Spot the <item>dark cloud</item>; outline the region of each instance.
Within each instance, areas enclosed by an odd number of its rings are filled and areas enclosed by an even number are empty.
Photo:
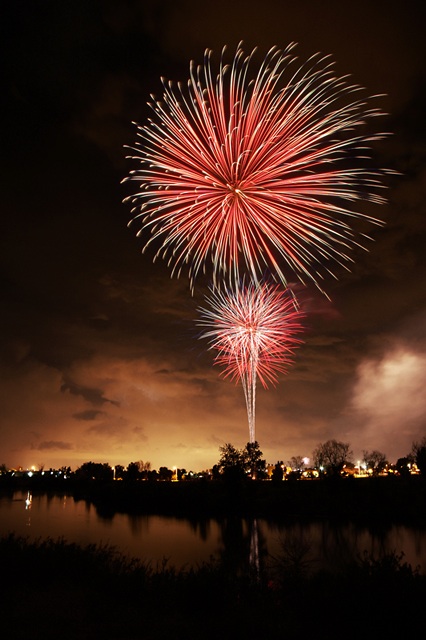
[[[105,403],[109,403],[114,405],[119,406],[119,402],[105,398],[102,390],[91,388],[84,387],[79,385],[72,382],[64,382],[61,386],[61,391],[64,393],[69,392],[74,395],[78,395],[82,396],[85,400],[91,404],[98,405],[102,405]],[[80,417],[81,420],[81,414]]]
[[[375,161],[402,174],[388,178],[389,205],[365,208],[367,213],[380,217],[386,226],[370,229],[369,252],[354,250],[351,271],[340,270],[324,284],[331,301],[312,289],[293,284],[306,316],[304,341],[293,366],[274,389],[258,389],[257,434],[268,461],[310,454],[315,446],[329,437],[350,441],[355,452],[367,448],[385,449],[387,456],[404,455],[425,427],[426,407],[423,400],[426,296],[426,135],[424,121],[426,88],[423,4],[388,1],[385,8],[366,0],[350,5],[332,0],[285,3],[275,0],[204,1],[202,12],[193,0],[54,2],[37,3],[15,0],[3,7],[4,120],[1,163],[3,214],[0,241],[0,281],[2,292],[0,367],[0,445],[6,464],[32,466],[34,451],[43,450],[48,466],[77,465],[89,459],[124,464],[134,459],[195,469],[213,466],[224,441],[241,446],[249,439],[242,388],[222,379],[206,344],[198,340],[197,307],[204,305],[208,274],[192,296],[185,272],[173,281],[165,262],[152,263],[153,253],[141,254],[142,240],[135,237],[136,226],[127,227],[131,210],[121,202],[135,186],[121,181],[131,169],[123,147],[134,143],[135,129],[131,121],[145,122],[150,93],[161,95],[160,76],[186,81],[191,57],[201,63],[205,47],[213,47],[217,61],[224,43],[233,48],[242,39],[248,50],[259,44],[259,57],[274,44],[282,48],[296,40],[301,60],[317,51],[333,54],[339,75],[348,73],[370,93],[387,93],[379,102],[389,113],[379,124],[394,135],[374,146]]]
[[[89,421],[90,421],[94,420],[104,414],[103,413],[103,412],[95,410],[87,410],[80,412],[73,415],[74,418],[78,420]]]
[[[73,449],[75,446],[68,442],[58,441],[45,441],[38,444],[35,448],[40,451],[46,450],[63,451],[68,451]]]
[[[132,430],[132,432],[139,441],[146,442],[148,439],[145,433],[144,429],[143,429],[140,427],[134,427]]]

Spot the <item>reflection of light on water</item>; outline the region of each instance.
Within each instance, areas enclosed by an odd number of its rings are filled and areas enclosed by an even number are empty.
[[[32,504],[32,495],[28,490],[27,496],[25,500],[25,510],[30,512]],[[27,523],[26,521],[26,526],[29,527],[31,526],[31,513],[29,513],[28,516]]]
[[[260,573],[259,550],[258,525],[256,518],[252,523],[251,529],[250,542],[250,551],[249,560],[251,568],[253,569],[257,578],[259,578]]]

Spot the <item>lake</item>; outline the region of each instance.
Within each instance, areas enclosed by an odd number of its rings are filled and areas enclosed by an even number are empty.
[[[326,521],[306,523],[278,524],[267,520],[236,517],[189,519],[150,515],[130,515],[117,513],[110,517],[101,516],[92,504],[69,496],[31,495],[25,492],[16,492],[11,496],[0,497],[0,536],[12,532],[30,538],[60,538],[83,545],[94,544],[112,545],[125,554],[142,559],[155,567],[165,560],[177,568],[195,566],[214,558],[219,559],[235,570],[249,563],[258,567],[262,561],[273,565],[277,558],[289,558],[302,557],[313,566],[336,567],[366,553],[377,559],[390,552],[403,553],[406,562],[426,573],[426,530],[399,525],[374,528],[347,523],[337,524]]]

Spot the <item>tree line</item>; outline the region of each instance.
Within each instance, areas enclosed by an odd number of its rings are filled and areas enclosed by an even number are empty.
[[[293,456],[285,465],[283,461],[277,461],[272,470],[271,479],[277,481],[300,478],[304,472],[306,477],[340,476],[350,474],[357,466],[352,462],[353,454],[349,443],[339,441],[335,439],[331,439],[319,445],[313,450],[313,466],[308,468],[309,462],[307,458],[300,456]],[[246,477],[258,479],[264,479],[268,476],[266,464],[258,442],[247,444],[244,449],[238,450],[231,444],[226,444],[220,448],[220,458],[218,463],[213,469],[213,478],[235,479]],[[387,469],[402,475],[408,475],[413,464],[417,466],[419,472],[426,476],[426,436],[421,441],[413,443],[410,453],[398,459],[394,465],[390,465],[385,454],[377,450],[364,450],[359,465],[358,473],[363,472],[376,477]]]
[[[304,474],[308,477],[339,476],[349,475],[357,466],[369,475],[376,476],[388,470],[404,475],[409,475],[411,466],[415,464],[422,475],[426,475],[426,436],[419,441],[413,442],[411,451],[399,459],[391,466],[385,454],[377,450],[364,450],[358,465],[353,464],[353,453],[348,443],[332,439],[318,445],[313,452],[313,465],[309,466],[308,459],[301,456],[292,456],[285,465],[282,460],[277,462],[270,471],[257,441],[253,443],[248,442],[243,449],[238,449],[228,442],[219,448],[220,457],[210,472],[204,471],[196,473],[180,468],[170,469],[166,466],[161,466],[158,470],[152,469],[149,461],[132,461],[126,467],[122,465],[111,466],[109,463],[85,462],[72,473],[70,467],[62,467],[54,473],[65,478],[72,476],[78,480],[87,481],[91,480],[102,481],[121,480],[130,482],[139,481],[159,481],[212,479],[217,480],[221,479],[235,481],[246,479],[264,480],[270,477],[274,481],[298,479]],[[3,463],[0,467],[0,475],[8,473],[7,466]],[[39,465],[39,473],[43,471],[45,465]]]
[[[415,464],[422,475],[426,475],[426,436],[421,441],[413,442],[411,451],[405,456],[398,458],[394,466],[390,464],[385,454],[377,450],[364,450],[361,461],[359,463],[363,470],[374,476],[378,475],[386,469],[390,469],[401,475],[409,474],[411,466]],[[349,444],[332,439],[317,446],[313,453],[313,459],[315,468],[319,470],[320,474],[337,475],[341,475],[347,466],[354,467],[353,461],[353,453],[350,448]]]

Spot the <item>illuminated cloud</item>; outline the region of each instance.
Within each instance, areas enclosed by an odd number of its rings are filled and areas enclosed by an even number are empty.
[[[30,359],[16,368],[14,374],[2,387],[1,400],[4,412],[0,418],[0,441],[3,456],[9,465],[29,467],[40,462],[34,459],[34,451],[43,451],[43,463],[47,466],[62,466],[69,463],[73,468],[88,460],[127,465],[130,461],[140,459],[150,460],[153,466],[174,465],[196,469],[207,468],[216,462],[218,446],[228,440],[238,438],[245,427],[244,410],[238,389],[218,380],[216,372],[204,376],[201,371],[176,368],[174,363],[163,358],[149,361],[141,358],[129,360],[106,356],[95,356],[89,360],[76,362],[67,372],[67,378],[72,379],[74,385],[64,385],[61,371]],[[21,389],[25,389],[25,402],[22,401]]]
[[[426,352],[414,352],[412,347],[400,344],[389,351],[382,357],[365,359],[358,367],[357,378],[353,391],[351,409],[359,424],[360,433],[357,439],[365,449],[378,448],[391,458],[400,457],[409,452],[413,441],[424,435],[426,420],[426,401],[424,391],[426,384]]]

